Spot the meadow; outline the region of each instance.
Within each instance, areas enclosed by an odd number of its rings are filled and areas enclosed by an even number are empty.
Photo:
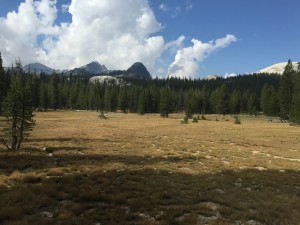
[[[177,224],[218,224],[225,225],[300,224],[300,127],[278,122],[268,122],[269,118],[261,117],[240,116],[241,124],[234,124],[233,116],[208,115],[197,123],[181,124],[183,114],[172,114],[166,120],[157,114],[138,115],[134,114],[111,113],[105,114],[109,119],[99,119],[99,113],[91,111],[50,111],[48,112],[37,112],[35,116],[36,124],[29,139],[20,151],[12,152],[0,146],[0,224],[24,225],[69,224],[105,225],[110,224],[160,224],[164,225]]]

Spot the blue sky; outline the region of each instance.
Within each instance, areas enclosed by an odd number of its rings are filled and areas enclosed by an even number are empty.
[[[142,61],[149,69],[152,75],[164,76],[190,76],[194,78],[203,77],[210,74],[223,75],[233,73],[243,74],[249,72],[254,72],[270,65],[289,60],[300,61],[300,0],[148,0],[101,0],[97,1],[89,0],[85,1],[57,0],[26,1],[26,8],[22,14],[19,5],[26,0],[1,0],[0,5],[0,38],[1,44],[0,49],[5,64],[11,64],[13,58],[20,57],[24,64],[35,61],[39,61],[49,66],[61,69],[84,65],[90,61],[96,60],[104,64],[110,69],[125,68],[137,61]],[[72,5],[71,10],[63,12],[62,5]],[[8,13],[15,11],[14,19],[9,18]],[[26,18],[30,18],[29,23],[25,23]],[[91,18],[85,15],[92,14]],[[137,26],[136,21],[141,21]],[[18,27],[13,30],[12,26]]]

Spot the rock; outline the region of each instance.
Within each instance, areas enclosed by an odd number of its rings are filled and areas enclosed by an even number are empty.
[[[224,194],[226,192],[224,190],[220,189],[216,189],[213,191],[219,194]]]
[[[246,187],[245,190],[249,192],[253,191],[252,190],[250,187]]]
[[[47,211],[44,211],[39,214],[44,217],[53,218],[53,214],[51,212]]]

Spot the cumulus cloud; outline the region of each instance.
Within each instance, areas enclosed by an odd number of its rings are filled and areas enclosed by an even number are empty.
[[[231,43],[237,40],[235,36],[228,34],[226,37],[205,43],[195,39],[192,39],[193,46],[188,47],[179,49],[176,55],[174,60],[168,69],[168,77],[189,77],[194,78],[197,74],[199,67],[199,63],[203,61],[208,55],[217,50],[226,47]]]
[[[72,22],[58,25],[54,25],[57,14],[56,0],[41,0],[39,1],[27,0],[19,5],[18,11],[9,13],[6,18],[0,18],[0,39],[3,44],[0,50],[6,60],[5,64],[12,62],[16,57],[20,57],[23,63],[38,61],[54,68],[64,69],[65,67],[71,68],[83,65],[97,59],[111,69],[127,69],[134,61],[141,61],[148,67],[153,70],[155,61],[161,54],[164,49],[164,40],[162,36],[152,36],[155,32],[159,31],[162,27],[157,21],[149,5],[147,0],[129,0],[125,1],[121,0],[103,0],[99,1],[89,0],[84,1],[72,0],[69,6],[62,6],[63,10],[68,10],[72,17]]]
[[[8,66],[19,56],[24,65],[33,62],[39,62],[56,69],[69,69],[81,66],[96,60],[110,69],[126,69],[138,61],[143,62],[152,75],[165,76],[167,67],[170,76],[195,76],[198,69],[198,64],[209,54],[217,49],[225,47],[236,39],[232,34],[213,42],[203,43],[195,39],[192,40],[193,46],[184,48],[185,35],[180,36],[176,40],[166,43],[163,37],[155,34],[163,28],[157,20],[147,0],[84,0],[72,0],[69,5],[62,5],[61,11],[70,13],[72,20],[68,23],[57,24],[57,0],[26,0],[19,5],[18,10],[8,13],[6,17],[0,18],[0,49],[4,61],[4,65]],[[187,4],[185,9],[184,6],[172,8],[172,13],[193,8],[192,4]],[[175,61],[171,64],[170,58],[164,62],[163,55],[174,57],[176,53]],[[160,10],[170,10],[169,6],[161,3]]]
[[[37,60],[42,52],[42,51],[38,46],[39,37],[43,35],[54,35],[59,32],[59,28],[53,24],[56,18],[57,12],[55,5],[57,0],[43,0],[39,1],[27,0],[20,4],[17,12],[14,11],[7,14],[6,18],[0,18],[0,41],[1,45],[0,50],[3,53],[4,63],[9,64],[19,57],[26,62],[28,62],[33,59]]]

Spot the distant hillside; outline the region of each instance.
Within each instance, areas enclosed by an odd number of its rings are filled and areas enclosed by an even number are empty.
[[[287,64],[287,62],[281,62],[283,63],[278,63],[265,68],[258,71],[255,73],[274,73],[283,74],[285,68]],[[294,70],[297,70],[298,66],[298,62],[293,62],[293,66]]]
[[[130,77],[143,78],[147,80],[151,80],[152,78],[146,67],[140,62],[135,62],[126,72],[126,76]]]
[[[37,74],[44,73],[49,75],[53,73],[54,72],[60,72],[58,71],[57,71],[40,63],[32,63],[30,64],[29,64],[23,67],[23,70],[26,72],[32,72]]]
[[[138,62],[134,63],[131,67],[126,70],[108,70],[105,65],[103,65],[96,61],[94,61],[82,67],[81,67],[70,70],[61,70],[63,71],[53,69],[40,63],[32,63],[27,65],[22,68],[26,72],[30,72],[38,74],[43,73],[50,75],[54,72],[59,73],[66,75],[72,74],[73,75],[85,75],[89,77],[100,76],[122,77],[137,78],[142,78],[147,80],[151,80],[152,78],[146,67],[142,64],[144,63]],[[10,68],[5,68],[6,70]]]
[[[97,62],[98,61],[94,61],[84,66],[77,68],[74,69],[69,71],[68,73],[70,74],[71,73],[74,75],[81,75],[85,74],[92,75],[97,75],[109,72],[105,65],[103,65]]]

